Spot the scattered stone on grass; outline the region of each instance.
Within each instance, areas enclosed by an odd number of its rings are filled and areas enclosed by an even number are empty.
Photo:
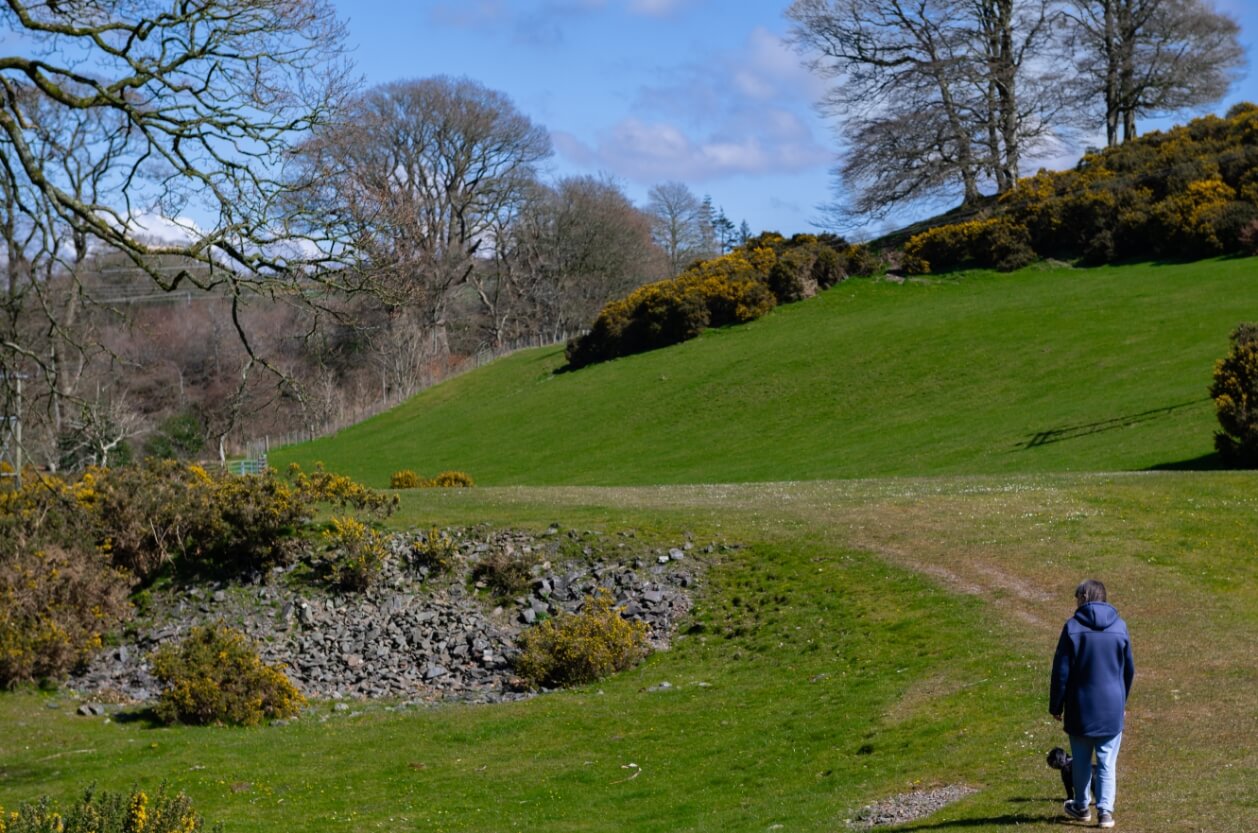
[[[159,689],[147,659],[161,644],[182,638],[192,627],[222,621],[243,631],[256,643],[263,661],[281,664],[302,694],[315,699],[397,698],[417,703],[447,700],[498,702],[532,696],[512,672],[519,632],[549,616],[579,612],[586,598],[601,588],[610,592],[627,617],[646,622],[654,649],[667,649],[677,622],[691,611],[691,595],[704,569],[703,559],[674,559],[667,555],[651,563],[649,550],[601,540],[595,533],[560,532],[537,536],[517,531],[447,530],[459,549],[451,571],[434,575],[410,563],[414,532],[389,536],[392,555],[375,585],[363,593],[336,593],[294,574],[272,573],[253,585],[213,590],[196,586],[155,591],[146,614],[131,622],[122,644],[101,653],[68,683],[84,697],[123,702],[149,702]],[[475,588],[469,577],[480,558],[502,551],[540,554],[529,584],[517,597],[496,600]],[[728,548],[713,542],[704,552]]]
[[[902,824],[929,816],[946,806],[978,791],[974,787],[959,784],[903,793],[862,808],[856,816],[848,821],[850,827],[860,829]]]

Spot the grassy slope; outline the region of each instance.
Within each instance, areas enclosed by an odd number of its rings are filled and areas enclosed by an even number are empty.
[[[659,831],[835,831],[864,803],[920,785],[965,782],[979,793],[908,829],[1055,829],[1059,783],[1042,758],[1062,735],[1044,711],[1048,659],[1079,576],[1102,576],[1134,632],[1139,673],[1122,763],[1120,822],[1125,830],[1258,830],[1258,683],[1251,649],[1258,641],[1258,508],[1255,475],[1230,473],[1019,474],[1038,470],[1137,468],[1204,455],[1213,426],[1203,386],[1233,324],[1258,315],[1258,264],[1252,261],[965,278],[921,286],[854,283],[744,328],[715,333],[682,347],[552,378],[555,352],[529,352],[457,380],[303,455],[382,481],[393,468],[466,468],[488,483],[623,483],[986,471],[992,475],[729,486],[508,488],[407,494],[398,524],[483,522],[639,530],[650,536],[726,537],[749,545],[713,571],[695,617],[705,630],[680,637],[674,649],[597,686],[500,707],[391,711],[373,704],[362,715],[245,731],[150,727],[73,716],[74,699],[26,692],[0,697],[0,805],[45,793],[66,799],[92,781],[112,790],[169,780],[230,830]],[[1056,442],[1025,448],[1034,433],[1073,427]],[[1168,757],[1182,776],[1167,790]],[[645,691],[667,679],[674,691]]]
[[[1044,712],[1048,659],[1079,575],[1103,575],[1134,633],[1139,673],[1122,760],[1120,819],[1124,829],[1247,833],[1257,827],[1258,683],[1251,652],[1258,639],[1258,563],[1251,557],[1258,530],[1254,475],[1163,473],[1121,476],[1065,475],[982,478],[904,479],[715,487],[515,489],[408,495],[401,523],[488,521],[541,526],[557,518],[581,528],[637,528],[646,536],[687,528],[701,540],[721,534],[750,545],[713,572],[696,618],[704,627],[639,668],[595,686],[506,706],[391,712],[376,704],[361,715],[250,730],[165,729],[76,717],[69,697],[24,693],[0,698],[0,804],[9,807],[42,791],[66,798],[90,781],[115,790],[169,779],[230,830],[639,831],[835,831],[864,803],[922,785],[965,782],[980,792],[909,829],[1056,829],[1059,783],[1042,758],[1061,733]],[[1168,755],[1187,776],[1165,790]],[[667,693],[645,691],[665,679],[676,687]]]
[[[862,476],[1135,469],[1186,462],[1210,454],[1214,420],[1206,392],[1213,361],[1227,351],[1227,335],[1240,320],[1258,319],[1258,260],[1246,259],[1165,265],[1145,264],[1087,270],[1033,268],[1011,275],[974,273],[903,286],[857,280],[745,326],[713,332],[684,345],[554,376],[563,359],[559,350],[527,351],[432,389],[394,410],[330,438],[276,452],[275,463],[325,461],[329,467],[386,486],[390,472],[406,466],[427,473],[452,467],[470,472],[481,484],[627,484],[761,481]]]

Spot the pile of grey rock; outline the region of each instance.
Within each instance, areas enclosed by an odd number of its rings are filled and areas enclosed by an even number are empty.
[[[177,587],[154,593],[146,611],[133,622],[123,641],[104,650],[68,684],[84,696],[141,702],[153,699],[160,688],[150,673],[149,656],[159,645],[181,638],[191,627],[219,622],[243,631],[256,643],[264,662],[281,663],[302,693],[316,699],[399,698],[410,701],[455,700],[489,703],[528,696],[512,669],[521,630],[563,612],[577,612],[600,587],[613,595],[626,617],[646,622],[655,649],[666,648],[679,620],[688,613],[708,555],[727,547],[714,543],[699,547],[689,540],[664,549],[640,546],[631,532],[611,536],[560,530],[554,525],[543,534],[481,529],[444,531],[456,545],[452,569],[434,574],[409,557],[423,533],[396,534],[388,542],[392,554],[376,584],[364,593],[334,593],[309,578],[309,567],[279,571],[257,584]],[[471,578],[477,562],[503,553],[531,564],[529,588],[507,599],[495,599]]]

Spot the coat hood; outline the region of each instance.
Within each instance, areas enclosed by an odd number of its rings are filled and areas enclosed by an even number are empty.
[[[1074,620],[1091,630],[1100,631],[1107,629],[1119,619],[1117,610],[1110,604],[1103,602],[1090,602],[1079,607],[1073,616]]]

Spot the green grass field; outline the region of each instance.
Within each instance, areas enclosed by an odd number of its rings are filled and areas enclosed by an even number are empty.
[[[1077,577],[1101,575],[1132,628],[1139,670],[1121,764],[1119,823],[1125,830],[1248,832],[1258,824],[1258,676],[1252,649],[1258,643],[1257,476],[1231,473],[1150,473],[1133,475],[1053,475],[638,488],[491,489],[407,494],[401,524],[490,522],[541,527],[559,517],[580,528],[635,529],[648,536],[681,530],[742,541],[748,548],[714,567],[694,619],[701,627],[635,670],[590,687],[505,706],[388,711],[380,703],[361,707],[363,714],[251,730],[167,728],[74,716],[71,697],[27,692],[0,696],[0,803],[7,807],[42,792],[67,799],[90,781],[114,789],[169,780],[230,831],[626,831],[838,831],[866,803],[918,787],[962,783],[979,792],[906,829],[1000,831],[1015,825],[1054,829],[1060,785],[1042,756],[1063,737],[1045,712],[1048,662]],[[1168,756],[1186,776],[1169,789]],[[667,679],[673,691],[645,690]]]
[[[1144,264],[1087,270],[1032,268],[1011,275],[968,273],[901,285],[857,279],[747,325],[709,332],[691,343],[556,375],[563,361],[560,349],[526,351],[425,392],[405,404],[332,437],[274,452],[273,464],[325,462],[331,468],[386,487],[392,471],[461,469],[486,485],[711,483],[913,475],[1113,470],[1208,464],[1215,422],[1207,393],[1214,361],[1226,353],[1230,331],[1242,320],[1258,320],[1258,259],[1163,265]]]
[[[357,704],[348,715],[323,704],[292,725],[245,730],[169,727],[77,716],[72,693],[24,691],[0,695],[0,806],[47,794],[66,801],[91,782],[115,791],[167,781],[230,831],[446,831],[450,833],[666,831],[843,831],[863,805],[916,789],[963,783],[975,793],[902,831],[1060,829],[1060,781],[1043,756],[1066,739],[1046,712],[1049,660],[1081,577],[1101,577],[1131,628],[1138,671],[1120,763],[1118,830],[1250,833],[1258,828],[1258,557],[1258,472],[1142,470],[1208,466],[1214,422],[1205,386],[1236,322],[1258,318],[1258,260],[962,275],[902,286],[858,280],[745,327],[715,332],[679,347],[557,376],[558,351],[528,351],[433,389],[396,410],[325,441],[276,453],[272,463],[319,461],[382,486],[393,469],[466,469],[486,488],[406,491],[393,526],[474,524],[637,531],[641,540],[733,540],[745,546],[711,565],[692,620],[670,650],[598,684],[503,706],[394,709],[389,703]]]

